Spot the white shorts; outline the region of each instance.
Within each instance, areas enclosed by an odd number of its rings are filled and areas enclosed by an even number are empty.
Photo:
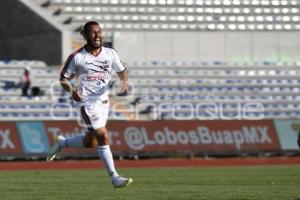
[[[108,118],[109,110],[110,105],[108,100],[103,101],[99,100],[96,100],[98,101],[88,103],[81,107],[81,113],[83,120],[89,129],[91,129],[91,128],[95,130],[99,128],[104,127],[106,126],[107,118]]]

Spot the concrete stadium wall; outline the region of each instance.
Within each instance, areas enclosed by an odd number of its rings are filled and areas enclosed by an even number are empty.
[[[143,61],[168,60],[175,61],[179,60],[190,61],[246,61],[251,62],[274,61],[282,62],[289,61],[299,61],[300,47],[299,32],[117,32],[114,36],[114,46],[119,52],[122,59],[126,61]]]
[[[24,4],[19,1],[13,0],[1,0],[0,11],[0,17],[1,21],[0,26],[0,59],[5,60],[19,59],[36,60],[41,60],[50,65],[54,65],[61,64],[63,59],[62,44],[63,43],[62,34],[59,30],[47,22],[47,21],[31,10]]]

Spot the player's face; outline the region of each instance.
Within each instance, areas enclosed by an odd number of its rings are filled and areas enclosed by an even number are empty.
[[[94,48],[100,48],[102,44],[102,31],[99,25],[91,25],[91,27],[90,25],[86,34],[86,36],[87,44],[93,47]]]

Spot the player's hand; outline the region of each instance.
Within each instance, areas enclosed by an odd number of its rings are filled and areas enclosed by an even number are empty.
[[[72,96],[73,100],[77,101],[75,102],[80,102],[82,100],[80,96],[76,90],[73,90],[72,92]]]
[[[129,86],[128,81],[122,81],[122,93],[128,93],[128,90]]]

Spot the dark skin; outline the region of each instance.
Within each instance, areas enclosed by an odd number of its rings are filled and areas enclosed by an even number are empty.
[[[89,26],[87,31],[83,33],[83,37],[84,37],[86,41],[85,48],[89,53],[96,56],[97,55],[101,52],[102,48],[101,49],[102,43],[102,31],[100,27],[101,26],[94,24],[96,25],[91,25]],[[90,148],[99,146],[108,145],[109,143],[108,131],[107,131],[106,127],[101,127],[97,129],[96,130],[90,129],[89,130],[86,134],[83,140],[83,143],[84,147]],[[60,77],[60,83],[61,85],[64,89],[72,94],[72,98],[77,102],[81,102],[81,98],[79,94],[75,88],[73,88],[68,79],[64,77]],[[128,92],[128,75],[126,69],[125,71],[119,72],[117,74],[122,84],[122,92]]]
[[[297,133],[298,133],[297,143],[299,148],[300,148],[300,124],[294,123],[292,125],[292,129]]]

